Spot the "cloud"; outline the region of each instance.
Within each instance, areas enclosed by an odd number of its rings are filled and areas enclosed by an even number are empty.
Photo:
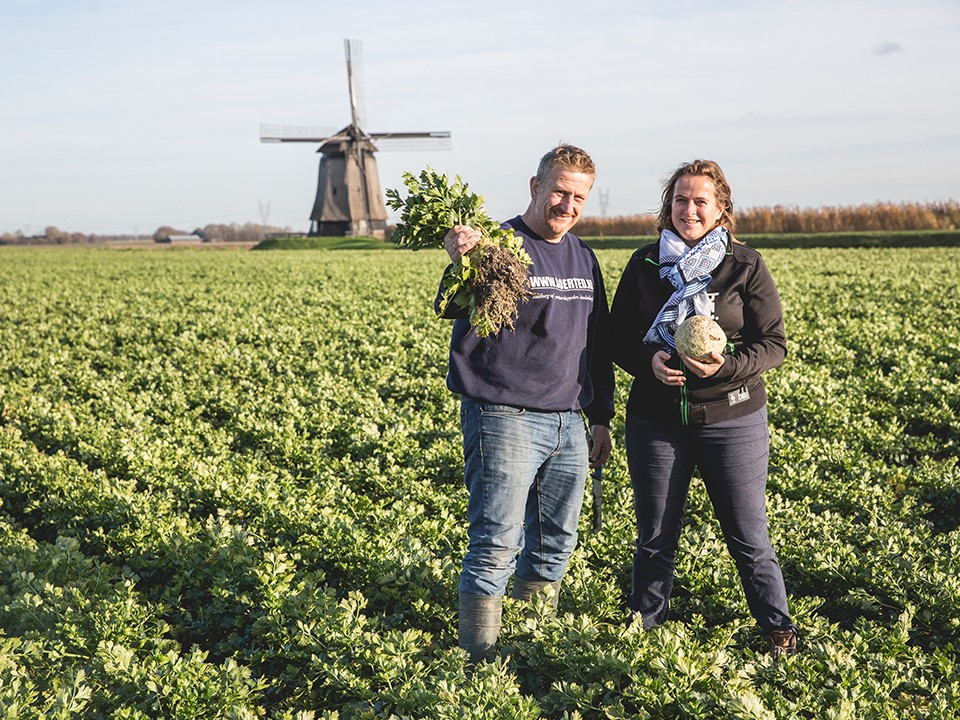
[[[874,46],[871,50],[871,54],[879,56],[901,53],[905,53],[904,49],[900,44],[895,42],[886,41]]]

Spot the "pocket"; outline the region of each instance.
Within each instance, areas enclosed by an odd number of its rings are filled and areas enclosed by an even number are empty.
[[[481,415],[498,416],[516,416],[523,415],[526,411],[525,409],[507,405],[486,403],[478,403],[478,405]]]

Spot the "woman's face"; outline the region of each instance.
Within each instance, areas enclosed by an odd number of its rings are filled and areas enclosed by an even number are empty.
[[[671,219],[677,233],[688,246],[693,246],[719,223],[723,210],[717,199],[714,183],[708,177],[697,175],[684,175],[677,180],[674,186],[672,201]]]

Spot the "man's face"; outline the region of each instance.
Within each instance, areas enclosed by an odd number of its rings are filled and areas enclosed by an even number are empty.
[[[531,180],[531,202],[529,210],[525,216],[534,231],[548,241],[557,241],[576,224],[579,219],[594,181],[594,176],[557,166],[553,169],[541,185],[534,176]]]

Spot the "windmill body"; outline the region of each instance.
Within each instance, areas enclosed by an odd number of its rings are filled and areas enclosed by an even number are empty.
[[[310,234],[325,236],[366,236],[383,238],[385,232],[387,214],[380,188],[379,176],[374,154],[377,149],[368,138],[353,138],[348,135],[349,126],[320,147],[321,158],[316,198],[310,215],[311,225]]]
[[[387,215],[375,157],[379,144],[396,145],[398,140],[408,147],[429,144],[435,147],[449,143],[450,133],[444,131],[389,133],[367,133],[361,128],[357,108],[357,95],[354,72],[359,60],[359,45],[357,41],[345,40],[352,123],[336,133],[328,135],[307,128],[261,125],[261,142],[304,142],[321,143],[318,152],[321,156],[316,198],[310,216],[310,234],[325,236],[363,236],[383,238],[385,234]]]

